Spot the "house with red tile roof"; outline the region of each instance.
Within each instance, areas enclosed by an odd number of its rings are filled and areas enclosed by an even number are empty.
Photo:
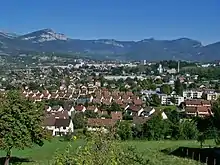
[[[89,106],[85,109],[88,111],[98,112],[98,108],[95,106]]]
[[[194,116],[204,117],[213,115],[213,114],[210,107],[205,106],[203,107],[199,106],[201,107],[195,107],[191,106],[193,107],[186,107],[185,110],[185,114],[190,117],[196,117]]]
[[[105,131],[107,131],[108,128],[114,127],[117,122],[117,120],[111,119],[97,118],[93,119],[95,118],[89,118],[87,122],[87,130],[90,131],[96,131],[101,129]]]
[[[143,103],[144,102],[140,99],[134,99],[133,102],[133,104],[137,106],[141,106]]]
[[[122,120],[123,118],[122,112],[120,111],[114,111],[116,112],[111,112],[111,118],[115,120]]]
[[[140,115],[143,111],[144,109],[140,106],[131,105],[126,109],[126,113],[132,116],[140,116]]]
[[[86,111],[86,107],[82,105],[78,105],[74,107],[75,111],[78,112],[85,112]]]

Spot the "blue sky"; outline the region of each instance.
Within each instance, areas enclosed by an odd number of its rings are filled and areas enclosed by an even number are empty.
[[[0,29],[19,33],[25,33],[44,28],[51,28],[58,32],[63,33],[72,38],[88,39],[103,38],[112,38],[120,40],[140,40],[145,38],[166,39],[172,39],[180,37],[188,37],[202,41],[205,44],[220,41],[220,0],[1,0],[0,13]]]

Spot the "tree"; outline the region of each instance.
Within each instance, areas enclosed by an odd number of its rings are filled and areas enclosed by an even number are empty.
[[[183,92],[183,86],[179,79],[177,79],[174,84],[175,88],[175,91],[177,95],[182,96]]]
[[[160,89],[161,92],[165,94],[170,95],[171,91],[171,87],[167,84],[163,84]]]
[[[200,142],[200,147],[202,148],[203,147],[203,143],[204,143],[206,138],[204,133],[200,133],[198,136],[197,141]]]
[[[123,140],[127,140],[131,138],[132,136],[132,131],[130,123],[127,121],[121,121],[117,123],[116,128],[116,132],[118,136],[119,134],[120,139]]]
[[[33,143],[34,143],[40,146],[44,145],[44,139],[46,139],[46,131],[42,127],[43,118],[44,114],[44,108],[42,104],[32,102],[23,97],[20,92],[14,91],[10,91],[4,95],[0,95],[0,131],[1,129],[0,136],[0,148],[6,151],[7,155],[6,156],[5,165],[8,165],[10,160],[11,154],[12,149],[15,148],[19,149],[23,149],[27,147],[32,147]]]
[[[143,133],[142,128],[142,124],[136,124],[132,126],[132,138],[135,139],[143,139]]]
[[[176,98],[175,97],[171,97],[170,100],[170,102],[174,104],[175,106],[176,102]]]
[[[83,129],[85,127],[86,123],[86,118],[83,112],[78,112],[80,113],[75,113],[73,116],[73,120],[74,128],[77,129]]]
[[[188,88],[191,89],[195,89],[197,87],[195,83],[190,83],[192,84],[189,84]]]
[[[161,104],[161,100],[157,94],[152,94],[151,99],[151,105],[154,106],[159,106]]]
[[[207,94],[204,92],[203,91],[201,98],[205,100],[207,99]]]
[[[29,89],[32,90],[38,90],[39,89],[39,85],[38,84],[34,82],[30,82],[28,85]]]
[[[220,84],[216,83],[214,88],[217,92],[219,89],[219,85]]]
[[[97,112],[87,110],[87,111],[84,112],[86,118],[97,118],[98,117],[98,113],[95,113]]]
[[[212,120],[213,128],[214,126],[213,132],[215,140],[217,144],[220,144],[220,124],[219,126],[220,120],[220,96],[213,104],[212,109],[213,114],[214,112],[214,116]]]
[[[112,111],[122,111],[122,110],[119,104],[118,104],[114,102],[113,102],[109,109],[110,113]]]
[[[186,121],[182,121],[180,124],[180,128],[179,126],[180,132],[179,130],[180,134],[180,138],[184,139],[185,140],[194,140],[198,138],[199,131],[198,130],[196,124],[196,122],[192,121],[184,120]]]
[[[149,139],[147,140],[160,140],[164,139],[168,136],[170,135],[170,124],[168,120],[163,120],[160,113],[159,115],[158,113],[158,115],[151,118],[150,120],[143,124],[143,136],[147,138]]]

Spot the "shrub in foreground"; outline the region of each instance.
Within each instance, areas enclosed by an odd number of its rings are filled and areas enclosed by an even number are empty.
[[[130,147],[123,146],[113,139],[112,133],[104,133],[100,131],[99,132],[93,133],[92,134],[89,139],[86,140],[86,144],[85,145],[80,147],[74,152],[71,145],[68,146],[66,150],[63,154],[57,154],[52,164],[55,165],[128,165],[126,164],[133,165],[146,165],[150,162],[148,160],[144,159],[142,154],[137,152],[135,148],[130,146]]]

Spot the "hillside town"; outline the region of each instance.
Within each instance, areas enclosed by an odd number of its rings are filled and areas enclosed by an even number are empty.
[[[174,110],[178,112],[183,120],[195,117],[200,117],[204,118],[213,115],[211,105],[220,96],[219,82],[213,78],[207,81],[203,75],[193,74],[193,69],[198,70],[210,68],[214,68],[218,69],[218,63],[202,64],[177,61],[164,61],[157,63],[147,62],[147,60],[132,62],[99,61],[84,59],[73,59],[71,63],[66,63],[69,58],[54,57],[52,61],[46,65],[42,66],[42,60],[48,59],[48,57],[32,57],[35,61],[34,66],[29,66],[17,68],[12,67],[1,75],[1,90],[3,93],[8,90],[15,89],[20,89],[24,97],[34,102],[41,102],[45,103],[45,121],[43,126],[49,130],[53,136],[62,136],[79,128],[74,125],[74,119],[79,113],[86,117],[85,127],[79,127],[92,131],[101,128],[107,128],[113,126],[119,121],[128,120],[134,124],[143,124],[150,120],[153,116],[161,115],[162,119],[165,120],[169,118],[168,111]]]

